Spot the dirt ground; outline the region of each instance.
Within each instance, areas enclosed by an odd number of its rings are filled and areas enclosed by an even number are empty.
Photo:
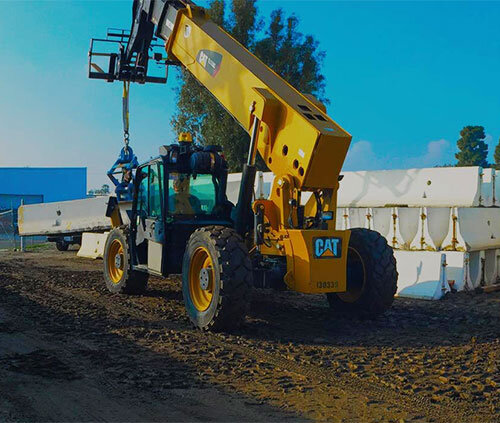
[[[110,294],[105,289],[101,274],[102,262],[77,258],[74,251],[63,253],[50,249],[25,253],[0,251],[0,421],[293,421],[320,420],[336,422],[439,422],[500,421],[500,293],[480,294],[453,294],[438,302],[397,299],[389,312],[375,321],[354,320],[331,312],[323,298],[260,290],[254,292],[252,309],[245,326],[237,333],[202,333],[193,329],[185,316],[179,279],[151,279],[147,295],[131,297]]]

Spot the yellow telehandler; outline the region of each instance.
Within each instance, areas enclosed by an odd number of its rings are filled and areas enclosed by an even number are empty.
[[[195,326],[201,329],[230,330],[242,323],[249,308],[252,287],[286,289],[308,294],[325,294],[333,309],[370,316],[381,314],[392,305],[397,283],[396,263],[392,250],[381,235],[368,229],[336,230],[335,225],[336,201],[341,169],[352,137],[327,115],[325,106],[311,95],[300,93],[212,21],[204,9],[187,0],[134,0],[131,32],[120,31],[119,53],[95,53],[93,39],[89,56],[89,77],[109,81],[165,83],[167,78],[149,75],[149,61],[184,67],[203,85],[251,136],[248,159],[242,170],[241,184],[236,207],[226,197],[227,165],[218,146],[196,146],[189,133],[180,134],[178,143],[160,147],[160,155],[137,168],[134,184],[132,209],[126,220],[120,212],[119,203],[110,205],[108,212],[114,227],[106,242],[104,260],[104,278],[110,292],[139,293],[146,289],[149,274],[164,276],[182,273],[182,288],[187,314]],[[275,176],[269,198],[254,200],[253,195],[256,171],[255,162],[258,153]],[[110,57],[106,72],[93,61],[93,57]],[[160,40],[165,53],[151,52]]]

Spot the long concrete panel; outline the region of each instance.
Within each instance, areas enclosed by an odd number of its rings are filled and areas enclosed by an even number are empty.
[[[106,217],[106,210],[110,196],[103,196],[89,199],[37,204],[22,206],[19,209],[18,225],[20,235],[26,236],[35,235],[53,235],[71,233],[105,231],[111,229],[111,222],[109,217]]]
[[[418,207],[422,206],[437,207],[459,206],[464,207],[481,206],[481,183],[482,167],[451,168],[435,168],[371,171],[343,172],[344,177],[340,183],[340,187],[338,195],[338,207],[375,207],[398,206]]]

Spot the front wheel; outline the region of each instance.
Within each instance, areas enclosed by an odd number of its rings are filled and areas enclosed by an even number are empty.
[[[130,253],[128,243],[128,238],[126,232],[120,228],[115,228],[109,234],[106,241],[103,258],[104,264],[104,277],[107,289],[113,293],[139,294],[144,292],[147,288],[148,274],[143,272],[136,271],[131,268]]]
[[[220,226],[211,226],[198,229],[190,236],[183,260],[183,296],[187,313],[191,321],[197,328],[205,330],[233,330],[242,324],[249,308],[253,283],[252,267],[248,251],[242,239],[233,229]]]
[[[326,295],[330,305],[335,311],[350,312],[366,317],[375,317],[385,312],[392,304],[397,288],[397,282],[398,274],[396,268],[396,261],[392,249],[378,232],[362,228],[356,228],[351,230],[347,261],[347,291],[342,293],[330,293]]]

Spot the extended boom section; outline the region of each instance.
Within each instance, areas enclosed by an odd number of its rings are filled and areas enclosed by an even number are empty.
[[[301,94],[211,20],[203,9],[191,6],[177,10],[172,4],[168,9],[162,25],[157,29],[157,36],[166,40],[166,48],[170,58],[178,60],[211,92],[226,109],[249,133],[252,128],[254,119],[258,118],[260,122],[257,144],[258,150],[268,166],[276,175],[291,175],[298,189],[311,190],[337,187],[337,180],[352,137],[325,114],[325,109],[309,96]]]

